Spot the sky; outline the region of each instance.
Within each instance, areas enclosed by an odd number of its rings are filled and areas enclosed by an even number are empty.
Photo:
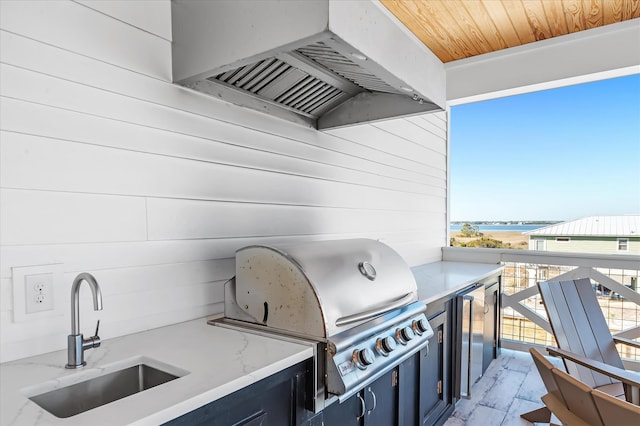
[[[451,107],[450,124],[450,221],[549,220],[569,220],[595,215],[640,214],[640,74]]]

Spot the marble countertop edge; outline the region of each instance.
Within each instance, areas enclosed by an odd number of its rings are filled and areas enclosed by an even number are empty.
[[[2,379],[0,401],[1,407],[0,422],[3,426],[16,425],[85,425],[90,424],[139,425],[162,424],[261,380],[313,356],[313,346],[205,324],[207,317],[103,341],[101,347],[88,352],[86,370],[67,370],[63,367],[66,351],[58,351],[0,364]],[[106,371],[110,371],[137,360],[180,370],[187,373],[175,380],[68,418],[58,418],[29,400],[29,396],[82,381]]]
[[[411,268],[417,283],[419,300],[428,304],[444,297],[448,297],[458,292],[475,283],[502,272],[504,265],[496,264],[446,261],[442,261],[421,265]]]

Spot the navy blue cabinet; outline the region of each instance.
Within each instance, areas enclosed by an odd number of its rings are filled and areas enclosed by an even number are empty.
[[[325,426],[383,426],[398,425],[398,414],[399,410],[398,397],[398,366],[382,376],[359,392],[341,403],[336,402],[323,409],[322,418]]]
[[[313,394],[311,375],[313,367],[313,360],[307,360],[167,423],[174,426],[189,425],[256,425],[355,426],[420,426],[442,425],[455,409],[454,383],[456,379],[454,360],[457,345],[453,344],[456,311],[450,295],[435,302],[429,303],[426,315],[434,332],[427,347],[412,356],[342,403],[335,402],[316,414],[310,411],[309,401]],[[493,359],[499,349],[499,325],[498,316],[499,286],[488,285],[487,290],[487,312],[485,329],[490,330],[490,336],[484,346],[488,360]]]
[[[258,382],[166,423],[172,426],[228,425],[265,426],[275,426],[305,424],[314,424],[308,421],[312,414],[305,405],[307,400],[306,396],[311,391],[308,386],[308,378],[314,363],[310,359],[266,378]]]
[[[364,414],[363,402],[361,393],[360,393],[347,399],[341,403],[335,402],[324,409],[321,414],[324,425],[329,426],[333,425],[350,426],[359,426],[363,423],[361,421]]]
[[[418,396],[415,425],[429,426],[434,425],[442,425],[455,409],[455,399],[453,393],[453,343],[453,304],[450,296],[445,296],[439,300],[429,303],[426,314],[434,334],[429,341],[428,347],[420,351],[417,372],[418,387],[417,392]]]
[[[419,404],[420,422],[415,424],[426,425],[442,425],[454,410],[453,391],[452,387],[451,340],[449,301],[447,303],[447,308],[429,318],[430,325],[435,332],[429,343],[429,350],[421,351],[420,366],[420,400]]]

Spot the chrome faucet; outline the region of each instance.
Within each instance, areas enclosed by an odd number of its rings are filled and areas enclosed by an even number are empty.
[[[79,292],[80,286],[83,281],[87,282],[91,289],[93,294],[94,310],[102,310],[102,297],[100,288],[95,278],[90,273],[81,273],[74,280],[71,290],[71,333],[68,337],[68,362],[65,367],[69,369],[74,369],[86,365],[84,358],[84,351],[88,349],[100,347],[101,341],[98,334],[100,321],[98,320],[94,336],[84,339],[83,334],[80,333],[79,306]]]

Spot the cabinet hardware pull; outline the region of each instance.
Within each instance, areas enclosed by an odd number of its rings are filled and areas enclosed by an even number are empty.
[[[358,420],[364,417],[364,416],[366,412],[366,408],[364,399],[358,393],[357,396],[360,401],[361,405],[361,413],[356,419]]]
[[[367,390],[372,394],[373,400],[373,407],[369,410],[368,410],[367,414],[369,414],[375,410],[377,405],[377,399],[375,393],[371,390],[370,386]]]

